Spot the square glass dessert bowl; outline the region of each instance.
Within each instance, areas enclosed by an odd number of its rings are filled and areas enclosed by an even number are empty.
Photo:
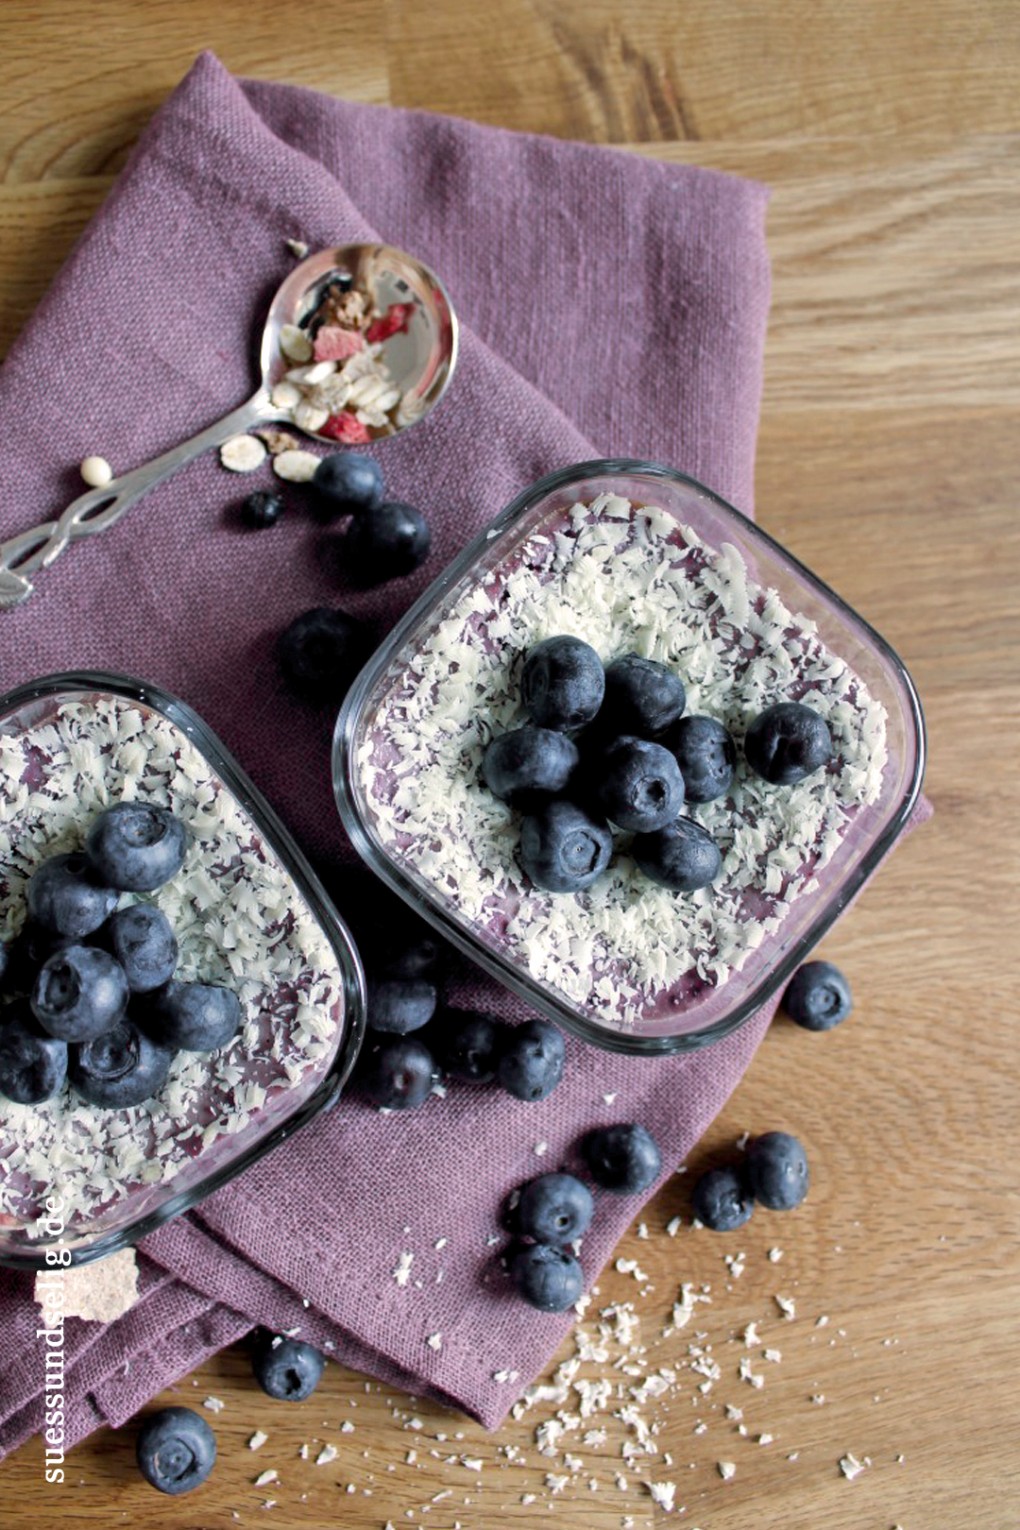
[[[0,1264],[39,1268],[55,1242],[79,1265],[120,1250],[206,1197],[336,1100],[357,1056],[365,1025],[364,977],[352,939],[284,825],[215,736],[189,706],[156,687],[119,675],[85,672],[50,675],[0,697],[0,996]],[[184,826],[186,848],[180,869],[152,891],[120,892],[118,905],[152,904],[168,918],[178,945],[174,981],[230,988],[240,1003],[240,1024],[232,1039],[212,1050],[176,1050],[156,1091],[135,1105],[103,1106],[85,1100],[68,1079],[42,1100],[34,1062],[9,1043],[21,1023],[32,1026],[30,1000],[38,966],[59,942],[38,920],[29,922],[26,895],[29,878],[52,856],[73,855],[80,870],[88,830],[104,810],[122,801],[169,809]],[[96,1042],[114,1076],[138,1064],[134,1019],[144,1031],[151,996],[134,990],[112,1029]],[[86,946],[111,949],[108,925],[81,937]],[[67,1060],[72,1073],[81,1050],[68,1043]],[[35,1103],[20,1103],[10,1095],[26,1092]]]
[[[539,1012],[592,1043],[621,1052],[652,1054],[699,1049],[739,1027],[786,982],[893,844],[920,794],[925,746],[922,712],[909,674],[886,642],[837,595],[745,516],[692,479],[663,465],[622,459],[581,463],[548,476],[521,493],[424,593],[358,677],[341,710],[334,737],[334,786],[344,827],[368,864],[451,941]],[[535,643],[564,634],[586,641],[606,664],[630,652],[663,663],[685,682],[687,715],[705,715],[723,724],[735,742],[735,771],[727,794],[680,809],[710,834],[721,852],[721,869],[712,884],[692,892],[674,892],[642,873],[630,852],[631,837],[616,830],[610,867],[583,892],[548,892],[530,882],[519,860],[521,816],[487,789],[480,767],[489,741],[530,721],[520,698],[524,655]],[[748,768],[741,745],[753,717],[776,702],[800,701],[825,717],[832,740],[831,760],[794,786],[771,785]]]

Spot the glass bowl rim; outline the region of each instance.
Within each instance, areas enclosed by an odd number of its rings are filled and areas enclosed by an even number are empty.
[[[252,820],[299,889],[327,937],[343,976],[345,1033],[333,1061],[316,1090],[294,1113],[277,1122],[233,1161],[214,1170],[195,1185],[80,1249],[71,1249],[70,1265],[80,1266],[133,1246],[159,1227],[206,1199],[323,1111],[333,1107],[350,1076],[365,1034],[367,1013],[364,974],[359,954],[348,927],[332,904],[320,880],[282,820],[215,733],[189,704],[160,686],[119,673],[96,670],[71,670],[51,673],[21,684],[0,696],[0,725],[22,706],[66,692],[88,690],[112,693],[143,705],[149,704],[173,723],[182,719],[191,729],[201,751]],[[0,1266],[25,1269],[47,1268],[46,1250],[60,1240],[40,1239],[30,1250],[11,1252],[0,1247]]]
[[[736,1031],[776,995],[861,889],[894,844],[920,797],[926,761],[926,726],[915,684],[898,653],[855,609],[784,546],[731,503],[693,477],[667,465],[645,459],[620,457],[587,460],[550,472],[524,489],[455,556],[403,615],[363,667],[345,697],[334,728],[332,759],[334,794],[343,827],[362,858],[385,883],[465,955],[535,1009],[583,1040],[612,1052],[641,1056],[672,1055],[697,1051]],[[722,516],[736,521],[735,533],[789,566],[817,597],[830,604],[844,623],[857,628],[887,665],[904,693],[904,721],[913,724],[914,766],[907,788],[886,827],[787,954],[748,995],[717,1021],[696,1032],[646,1036],[600,1027],[475,940],[394,865],[363,824],[353,786],[353,740],[362,707],[377,680],[418,624],[436,609],[487,548],[504,535],[531,506],[569,484],[592,478],[629,477],[674,482],[703,495]]]

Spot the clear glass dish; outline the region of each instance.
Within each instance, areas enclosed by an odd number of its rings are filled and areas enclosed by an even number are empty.
[[[79,1100],[66,1085],[50,1100],[31,1107],[0,1098],[0,1264],[39,1268],[54,1244],[66,1248],[74,1265],[92,1261],[135,1242],[217,1189],[319,1113],[334,1105],[356,1059],[365,1026],[364,977],[351,937],[280,819],[193,709],[157,687],[118,675],[84,672],[50,675],[0,697],[0,938],[15,938],[25,918],[24,882],[46,856],[81,848],[93,812],[122,796],[168,804],[189,827],[189,848],[181,873],[147,898],[166,911],[179,941],[178,977],[232,986],[241,998],[243,1027],[231,1044],[214,1052],[177,1052],[166,1082],[152,1099],[130,1109],[103,1110]],[[60,1211],[47,1226],[46,1197],[61,1199]]]
[[[381,878],[462,950],[539,1012],[604,1049],[645,1054],[699,1049],[739,1027],[788,980],[894,843],[921,791],[925,746],[923,716],[911,678],[890,646],[839,597],[755,524],[702,485],[663,465],[622,459],[587,462],[553,473],[522,492],[425,592],[365,667],[345,701],[334,732],[333,776],[340,816],[356,848]],[[668,661],[688,684],[688,711],[718,716],[738,739],[738,771],[730,798],[684,807],[725,845],[721,879],[695,895],[671,893],[637,876],[620,835],[610,875],[584,893],[547,894],[531,886],[514,861],[514,815],[485,791],[478,769],[489,736],[527,721],[514,695],[523,648],[560,630],[587,639],[606,662],[628,650]],[[802,696],[824,711],[834,732],[838,765],[795,787],[767,787],[743,763],[739,735],[761,705]]]

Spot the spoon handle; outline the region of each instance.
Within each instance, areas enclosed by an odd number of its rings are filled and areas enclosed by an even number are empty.
[[[70,543],[97,533],[116,523],[142,495],[206,450],[250,429],[255,424],[276,418],[265,389],[260,389],[252,398],[199,433],[157,457],[98,488],[92,488],[74,500],[58,518],[39,525],[0,544],[0,610],[22,603],[35,588],[29,575],[50,565]]]

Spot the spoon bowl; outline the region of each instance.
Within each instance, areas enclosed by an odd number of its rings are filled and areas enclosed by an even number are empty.
[[[259,353],[261,380],[255,393],[235,410],[160,456],[78,496],[58,517],[0,543],[0,609],[22,603],[35,589],[30,575],[50,565],[70,544],[114,525],[142,495],[203,452],[259,425],[284,424],[330,446],[387,439],[422,420],[440,400],[452,377],[458,354],[458,322],[443,284],[429,268],[396,247],[376,243],[339,245],[304,257],[277,289],[264,324]],[[334,342],[340,329],[348,329],[352,367],[316,360],[313,352],[322,329],[331,325]],[[349,327],[332,322],[338,300],[360,292],[365,312]],[[329,413],[320,401],[326,380],[333,410]],[[363,374],[345,394],[347,371]],[[305,352],[303,359],[287,353],[289,347]],[[308,337],[303,347],[294,332]]]

